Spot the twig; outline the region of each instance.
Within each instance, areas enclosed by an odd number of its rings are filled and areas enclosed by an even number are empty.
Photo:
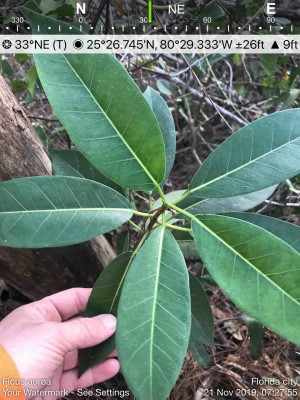
[[[51,122],[59,122],[59,120],[58,119],[54,119],[38,116],[32,115],[28,115],[28,118],[41,120]]]
[[[241,125],[246,127],[247,123],[237,116],[231,112],[216,103],[212,100],[210,100],[205,97],[204,100],[208,105],[214,106],[214,107],[218,112],[223,114],[229,117],[239,123]],[[154,69],[143,68],[144,70],[156,73],[163,76],[168,77],[168,74],[165,73],[165,71],[157,67],[153,68]],[[176,77],[171,77],[171,80],[175,83],[181,86],[186,87],[186,83],[184,82],[180,79]],[[198,98],[201,99],[203,98],[202,94],[197,90],[193,88],[189,87],[189,91]]]
[[[93,34],[95,32],[95,27],[96,27],[103,11],[105,7],[109,0],[101,0],[100,4],[95,14],[95,16],[91,24],[91,28],[92,26],[94,29],[90,29],[90,32],[88,33]]]
[[[178,49],[182,58],[183,58],[186,64],[189,68],[194,77],[199,85],[199,86],[203,92],[207,97],[210,102],[211,102],[213,107],[215,107],[216,111],[217,111],[221,118],[231,131],[233,131],[233,130],[221,113],[218,109],[214,104],[209,93],[207,91],[205,87],[191,66],[186,57],[183,53],[177,45],[177,47]],[[154,10],[155,15],[161,26],[163,27],[163,25],[156,11]],[[172,39],[173,39],[172,35],[171,35],[166,31],[165,31],[168,36]]]
[[[143,233],[143,230],[136,224],[131,220],[129,220],[129,224],[133,226],[138,232]]]

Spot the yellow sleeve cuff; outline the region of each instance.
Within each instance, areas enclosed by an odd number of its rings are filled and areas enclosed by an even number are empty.
[[[19,372],[14,362],[4,347],[0,343],[0,400],[25,400],[24,390]]]

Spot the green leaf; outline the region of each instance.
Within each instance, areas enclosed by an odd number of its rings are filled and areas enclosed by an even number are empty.
[[[51,149],[50,153],[54,175],[71,176],[79,177],[89,179],[103,184],[112,188],[124,195],[123,189],[117,184],[106,177],[97,169],[91,164],[83,154],[76,150],[55,150]]]
[[[209,346],[213,346],[214,342],[214,322],[212,313],[210,305],[205,291],[198,278],[193,275],[194,274],[189,273],[190,290],[191,300],[191,313],[192,319],[191,326],[190,343],[193,342],[195,346],[198,343],[205,344]]]
[[[264,335],[263,330],[263,326],[256,320],[252,318],[247,315],[243,314],[241,318],[245,323],[247,325],[249,334],[250,342],[250,347],[251,357],[256,360],[259,359],[262,354],[263,344],[263,337]]]
[[[27,89],[27,83],[25,81],[21,80],[13,80],[11,84],[11,88],[14,94],[15,93],[19,93],[26,89]]]
[[[276,185],[262,190],[247,194],[243,195],[224,198],[220,198],[204,199],[200,197],[195,193],[193,193],[177,204],[178,207],[187,211],[191,214],[195,215],[200,214],[216,214],[235,211],[243,211],[251,209],[255,207],[263,202],[272,195],[278,185]],[[182,214],[180,214],[175,217],[178,219],[183,218],[187,218]]]
[[[213,333],[214,323],[211,308],[206,293],[198,279],[193,274],[189,273],[190,290],[191,298],[191,314],[192,318],[190,338],[188,347],[194,358],[200,366],[207,367],[210,362],[210,358],[203,345],[213,346],[214,342]]]
[[[224,10],[218,3],[218,1],[214,0],[204,7],[199,16],[199,20],[203,20],[204,17],[210,17],[213,21],[217,20],[222,17],[226,15],[225,11]]]
[[[0,245],[5,246],[27,248],[36,248],[62,246],[83,242],[104,233],[112,230],[131,218],[132,214],[130,203],[116,191],[96,182],[72,177],[44,177],[22,178],[4,182],[0,184]]]
[[[189,285],[187,269],[183,257],[175,240],[169,232],[160,227],[153,232],[137,254],[125,279],[118,310],[118,327],[116,335],[118,354],[124,376],[128,385],[138,400],[164,400],[168,395],[176,381],[185,357],[189,338],[191,321]]]
[[[170,82],[164,79],[160,79],[156,80],[156,85],[158,90],[163,94],[169,97],[173,96],[172,95],[171,87],[170,86]]]
[[[209,355],[202,344],[199,342],[190,342],[189,345],[189,350],[191,353],[196,362],[203,368],[207,368],[211,361],[211,359]]]
[[[278,334],[295,343],[300,345],[300,303],[300,255],[288,244],[264,229],[244,221],[220,215],[203,215],[193,219],[192,224],[193,235],[200,254],[208,270],[224,292],[241,308],[247,313]]]
[[[118,233],[116,248],[118,254],[121,254],[130,250],[130,238],[129,231],[124,231],[119,234]]]
[[[38,76],[37,74],[36,67],[33,65],[27,72],[26,70],[27,85],[27,89],[32,98],[34,97],[37,80]]]
[[[70,23],[58,20],[50,16],[41,15],[42,11],[40,7],[35,0],[29,0],[25,6],[19,8],[22,13],[30,24],[34,34],[55,34],[59,32],[61,34],[79,34],[88,33],[90,29],[90,26],[86,24],[82,24],[74,22]]]
[[[117,316],[117,310],[122,286],[129,264],[132,252],[126,252],[115,258],[105,269],[95,283],[91,294],[89,298],[86,310],[84,314],[85,317],[93,317],[102,314],[112,314]],[[115,335],[113,335],[104,342],[89,348],[79,350],[79,362],[78,373],[79,377],[88,369],[94,365],[101,362],[116,348],[115,339]]]
[[[151,108],[154,113],[159,125],[162,135],[165,147],[166,161],[166,169],[165,176],[163,180],[162,185],[165,183],[169,176],[173,166],[175,157],[176,149],[176,135],[174,121],[171,113],[167,104],[163,98],[159,95],[160,94],[149,86],[145,92],[144,91],[144,96]]]
[[[13,80],[14,72],[10,64],[7,60],[3,54],[0,58],[0,73],[7,76],[10,79],[8,80]]]
[[[253,122],[236,132],[218,147],[205,161],[196,173],[189,186],[190,191],[203,198],[221,198],[235,196],[250,193],[279,183],[300,172],[300,159],[299,155],[300,137],[300,109],[293,109],[274,113]]]
[[[106,176],[120,185],[129,189],[151,191],[162,182],[165,175],[165,151],[162,135],[157,121],[149,105],[137,86],[118,60],[112,54],[56,54],[52,55],[36,54],[34,57],[39,77],[50,103],[72,140],[89,161]],[[32,25],[33,33],[37,33],[37,26],[40,25],[40,33],[47,33],[47,23],[50,27],[51,18],[42,16],[24,7],[22,11]],[[71,26],[73,34],[76,30],[72,26],[66,24],[61,27],[66,32]],[[57,25],[57,20],[54,24],[54,30]]]
[[[296,225],[271,217],[258,214],[248,213],[229,213],[228,216],[232,218],[237,218],[258,226],[264,229],[268,232],[276,236],[288,244],[292,247],[300,254],[300,227]]]
[[[106,176],[122,186],[130,189],[150,191],[163,180],[165,173],[165,150],[161,132],[156,119],[149,105],[141,92],[122,65],[111,54],[70,55],[63,54],[47,55],[43,54],[34,56],[39,77],[52,107],[73,141],[81,152],[87,157],[90,162]],[[65,23],[39,14],[39,10],[30,3],[20,9],[31,24],[33,33],[37,34],[37,26],[41,27],[38,33],[49,34],[48,26],[54,32],[60,24],[61,33],[81,33],[78,25]]]
[[[34,127],[37,134],[41,140],[43,144],[47,149],[48,147],[48,137],[46,132],[43,126],[41,125]]]
[[[150,191],[163,180],[165,173],[165,165],[164,146],[161,133],[156,119],[147,102],[127,72],[114,56],[107,54],[61,54],[49,55],[41,54],[34,56],[40,80],[52,106],[69,135],[80,151],[87,157],[89,161],[105,175],[122,186],[130,189]]]

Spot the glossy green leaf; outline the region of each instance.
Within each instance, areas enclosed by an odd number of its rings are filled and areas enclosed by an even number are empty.
[[[183,256],[173,236],[161,227],[153,232],[139,251],[135,258],[125,279],[118,310],[117,347],[122,370],[128,385],[138,400],[163,400],[167,397],[176,381],[183,363],[189,340],[191,321],[191,314],[188,275]]]
[[[165,175],[165,151],[163,139],[158,123],[149,105],[137,86],[118,60],[112,54],[36,54],[34,57],[39,77],[50,103],[72,140],[89,161],[107,177],[122,186],[130,189],[150,191],[157,185],[161,183]],[[49,20],[23,7],[22,11],[32,25],[33,32],[37,34],[37,24],[41,26],[40,31],[46,29],[45,23]]]
[[[300,137],[300,109],[291,109],[285,111],[277,112],[253,122],[236,132],[218,147],[205,161],[199,169],[190,183],[189,190],[202,198],[221,198],[235,196],[250,193],[279,183],[290,177],[292,177],[300,172],[300,159],[299,155]]]
[[[200,254],[209,272],[225,293],[240,307],[248,314],[255,318],[261,323],[280,335],[297,344],[300,343],[300,254],[284,241],[263,229],[247,222],[226,216],[216,215],[204,215],[196,217],[192,222],[193,235]]]
[[[119,192],[123,194],[123,189],[117,184],[106,177],[97,169],[91,164],[83,154],[76,150],[55,150],[50,150],[50,155],[52,163],[53,172],[55,175],[66,176],[71,176],[84,178],[98,182],[110,187]]]
[[[40,54],[34,56],[40,80],[52,106],[73,141],[81,152],[87,157],[89,161],[105,175],[122,186],[131,189],[150,191],[163,180],[165,173],[165,163],[164,146],[161,133],[156,119],[149,105],[130,76],[116,58],[109,54],[58,54],[52,55]]]
[[[276,236],[287,243],[292,247],[298,252],[300,253],[300,227],[296,225],[271,217],[258,214],[248,213],[229,213],[228,216],[233,218],[237,218],[248,222],[258,226],[262,228]]]
[[[159,94],[159,93],[150,87],[148,87],[144,94],[145,99],[146,99],[154,113],[159,125],[162,135],[165,147],[166,161],[166,169],[165,176],[163,180],[162,185],[165,183],[169,176],[173,166],[175,157],[176,147],[176,135],[174,122],[173,117],[166,102]]]
[[[138,190],[152,190],[156,183],[161,183],[165,173],[165,151],[161,132],[156,119],[150,107],[142,94],[122,65],[111,54],[85,55],[56,55],[48,58],[44,55],[34,55],[39,76],[51,105],[76,145],[96,167],[108,177],[122,186]],[[21,8],[22,12],[26,16],[32,27],[33,33],[49,34],[49,26],[54,32],[60,24],[61,33],[69,34],[88,32],[89,26],[65,23],[39,14],[40,11],[31,0],[26,6]],[[66,83],[63,77],[64,73],[69,77]],[[78,102],[78,97],[85,101]],[[59,89],[60,96],[56,95]],[[87,138],[86,127],[89,133]],[[116,147],[117,151],[111,152]],[[155,158],[156,162],[151,161]]]
[[[192,319],[191,326],[190,343],[192,342],[195,344],[199,343],[208,345],[209,346],[213,346],[214,342],[214,322],[212,313],[210,305],[205,291],[203,287],[198,278],[193,275],[194,274],[189,273],[190,290],[191,300],[191,313]]]
[[[43,177],[22,178],[4,182],[0,184],[0,245],[12,247],[35,248],[63,246],[82,242],[112,230],[132,217],[131,204],[117,192],[101,184],[88,180],[71,177]]]
[[[85,317],[93,317],[102,314],[112,314],[117,316],[117,310],[122,286],[128,267],[132,252],[126,252],[115,258],[105,269],[95,283],[91,294],[89,298],[86,310],[84,314]],[[79,362],[78,373],[79,377],[88,369],[94,365],[101,362],[116,348],[115,339],[115,335],[113,335],[104,342],[89,348],[79,350]]]
[[[200,214],[214,214],[225,213],[235,211],[245,211],[253,208],[260,204],[272,195],[275,190],[277,185],[255,192],[243,195],[224,198],[220,198],[204,199],[193,193],[177,204],[177,206],[187,211],[191,214],[195,215]],[[175,217],[178,218],[187,218],[182,214],[180,214]]]
[[[264,332],[263,331],[263,326],[255,319],[245,314],[241,316],[241,318],[245,323],[247,325],[250,341],[250,347],[251,357],[256,360],[257,359],[262,355],[263,343]]]

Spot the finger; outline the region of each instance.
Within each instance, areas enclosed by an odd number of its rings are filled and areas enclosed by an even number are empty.
[[[79,318],[61,323],[59,325],[60,333],[60,337],[65,346],[67,352],[76,349],[90,347],[102,342],[112,335],[116,329],[116,318],[112,315],[108,314],[104,314],[91,318]]]
[[[72,288],[55,294],[47,297],[32,304],[32,306],[40,312],[45,320],[57,322],[64,321],[84,311],[86,307],[92,289],[88,288]]]
[[[65,371],[72,369],[78,366],[78,350],[76,349],[69,352],[65,355],[63,369]]]
[[[117,351],[117,350],[116,348],[113,352],[108,355],[108,358],[113,357],[117,357],[118,356]]]
[[[63,368],[64,372],[65,371],[72,369],[78,366],[78,351],[77,349],[67,353],[65,356]],[[117,357],[117,350],[115,350],[106,357],[108,358],[113,358]]]
[[[82,388],[88,387],[95,384],[109,379],[118,373],[120,368],[119,362],[115,359],[108,359],[102,363],[95,366],[89,369],[78,379],[78,370],[74,369],[67,371],[62,374],[61,380],[60,387],[67,390],[69,392]]]

